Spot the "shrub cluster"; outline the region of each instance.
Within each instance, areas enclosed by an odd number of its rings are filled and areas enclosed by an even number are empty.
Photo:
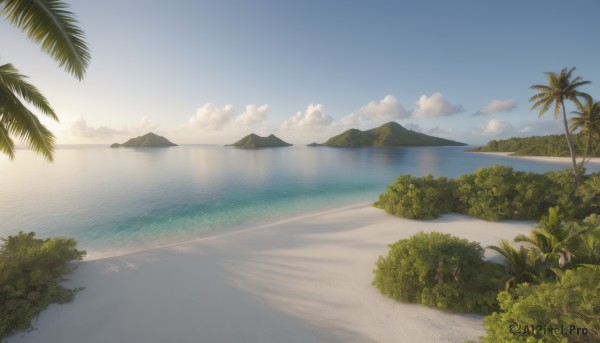
[[[0,249],[0,340],[13,333],[30,327],[32,319],[51,303],[65,303],[71,301],[76,290],[68,289],[59,284],[62,275],[69,271],[69,261],[79,260],[85,255],[85,251],[77,251],[75,240],[71,239],[58,238],[41,240],[34,238],[35,234],[19,232],[17,235],[2,239],[3,243]]]
[[[487,335],[480,340],[485,343],[524,342],[600,342],[600,285],[600,268],[597,266],[592,268],[581,267],[573,270],[568,270],[560,280],[554,283],[544,283],[537,285],[521,284],[511,292],[503,291],[498,296],[501,312],[491,314],[484,319],[484,325]]]
[[[482,342],[562,342],[566,341],[589,342],[600,342],[600,256],[600,220],[594,213],[583,220],[565,220],[558,207],[551,208],[529,235],[518,235],[514,241],[522,243],[519,250],[506,241],[500,246],[490,246],[504,258],[505,275],[504,279],[506,291],[499,294],[500,311],[485,318],[486,336],[482,337]],[[570,335],[576,328],[585,329],[585,333]],[[532,328],[532,324],[542,326]]]
[[[419,303],[429,306],[460,312],[488,313],[496,308],[496,296],[498,292],[502,274],[500,265],[483,261],[484,250],[478,243],[436,232],[428,233],[420,232],[408,239],[401,240],[391,245],[387,257],[380,256],[374,271],[373,285],[383,293],[394,299],[406,302]]]
[[[553,206],[559,206],[571,217],[582,218],[600,209],[600,174],[582,175],[583,182],[576,191],[573,190],[574,178],[570,170],[540,174],[515,171],[510,167],[496,165],[491,167],[479,168],[473,173],[449,180],[443,177],[435,178],[431,175],[423,177],[415,177],[408,175],[402,175],[380,195],[375,205],[391,214],[413,219],[431,219],[452,211],[491,221],[511,219],[520,219],[537,220]]]
[[[382,208],[387,212],[396,215],[412,219],[432,219],[452,210],[451,191],[451,187],[446,177],[434,178],[431,174],[424,177],[414,177],[410,175],[405,175],[398,177],[394,184],[388,187],[388,191],[380,195],[379,201],[375,203],[375,206]]]

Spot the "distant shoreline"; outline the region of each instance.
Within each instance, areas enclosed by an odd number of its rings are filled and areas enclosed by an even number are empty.
[[[526,156],[510,155],[514,152],[486,152],[468,151],[471,153],[486,154],[490,155],[503,156],[513,158],[525,159],[535,161],[542,162],[565,163],[571,163],[571,157],[540,156]],[[593,157],[589,160],[585,163],[600,164],[600,158],[596,157]],[[577,158],[576,160],[578,164],[581,162],[581,158]]]

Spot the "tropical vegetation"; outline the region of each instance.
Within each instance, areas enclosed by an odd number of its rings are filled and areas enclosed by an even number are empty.
[[[35,1],[19,0],[0,0],[0,14],[6,17],[9,22],[26,33],[28,38],[39,44],[42,50],[49,55],[62,67],[76,78],[81,80],[89,63],[90,55],[82,30],[77,27],[77,22],[73,14],[65,9],[69,8],[64,2],[53,0],[39,0]],[[22,140],[35,152],[44,156],[47,160],[52,161],[54,148],[55,137],[40,121],[36,115],[29,109],[28,105],[34,107],[42,114],[58,122],[58,117],[47,100],[36,87],[26,81],[26,76],[22,74],[11,64],[2,64],[0,68],[0,151],[14,160],[15,154],[15,138]]]
[[[600,144],[600,102],[595,102],[593,98],[587,94],[584,96],[585,100],[584,104],[576,102],[577,110],[571,112],[577,116],[570,118],[571,125],[570,128],[571,131],[580,130],[581,134],[585,137],[584,151],[584,158],[597,155]]]
[[[416,177],[409,175],[401,175],[387,189],[374,204],[376,207],[384,209],[387,213],[412,219],[433,219],[444,213],[456,212],[491,221],[518,219],[537,220],[553,206],[560,206],[569,218],[583,218],[600,209],[600,174],[581,175],[582,186],[575,190],[570,186],[573,182],[573,174],[567,170],[560,172],[547,172],[543,174],[515,171],[511,167],[495,165],[490,167],[480,168],[473,173],[464,175],[455,179],[435,178],[431,175]]]
[[[547,156],[566,157],[570,156],[568,145],[564,134],[562,135],[530,136],[531,137],[515,137],[507,139],[489,141],[486,145],[471,149],[472,152],[509,152],[515,156]],[[600,151],[592,139],[588,152],[588,139],[587,134],[581,133],[572,134],[572,139],[577,157],[600,157]],[[571,132],[576,129],[574,125],[571,125]],[[570,118],[572,122],[576,118]]]
[[[596,266],[592,268],[581,267],[568,271],[557,281],[538,284],[524,283],[519,285],[511,291],[503,291],[498,296],[500,310],[486,317],[484,323],[486,334],[480,341],[484,343],[541,342],[600,342],[600,268]]]
[[[394,299],[405,302],[418,303],[433,307],[460,312],[488,313],[497,308],[496,297],[501,277],[501,271],[498,265],[483,260],[484,250],[477,242],[472,242],[449,235],[436,232],[426,233],[420,232],[407,239],[400,240],[390,246],[387,256],[379,256],[374,272],[373,285],[379,289],[382,293]]]
[[[578,342],[596,342],[600,340],[600,222],[596,214],[591,215],[581,221],[567,221],[559,208],[551,208],[548,213],[531,232],[530,236],[520,235],[515,238],[515,242],[523,243],[518,249],[506,241],[502,241],[502,245],[489,247],[502,255],[505,269],[505,290],[498,295],[500,310],[485,318],[486,335],[480,340],[484,342]]]
[[[543,116],[552,106],[555,119],[557,119],[561,110],[565,133],[566,138],[572,162],[572,171],[575,179],[574,184],[576,189],[579,183],[579,175],[577,167],[575,151],[568,124],[564,101],[568,100],[577,105],[581,103],[579,99],[588,95],[578,90],[579,87],[590,83],[590,81],[583,80],[580,76],[572,79],[572,75],[576,68],[563,68],[560,73],[548,72],[545,73],[548,80],[548,85],[535,84],[529,87],[539,92],[530,98],[530,102],[533,102],[532,110],[539,109],[539,117]]]
[[[24,330],[30,327],[32,319],[36,316],[51,303],[65,303],[72,300],[77,289],[68,289],[60,284],[65,274],[71,270],[70,261],[80,260],[85,255],[85,251],[76,250],[76,240],[61,238],[38,239],[33,232],[29,233],[20,232],[16,235],[1,239],[3,243],[0,247],[0,340],[17,331]]]

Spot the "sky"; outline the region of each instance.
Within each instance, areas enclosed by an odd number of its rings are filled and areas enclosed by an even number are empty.
[[[252,132],[262,135],[274,134],[295,145],[322,141],[349,128],[369,129],[393,120],[410,129],[471,144],[483,144],[492,139],[560,133],[563,125],[549,113],[538,119],[538,112],[530,110],[531,85],[546,83],[545,71],[559,72],[563,67],[577,67],[575,74],[593,83],[580,89],[600,99],[600,46],[598,42],[600,1],[563,1],[546,0],[518,1],[344,1],[238,0],[202,1],[106,0],[102,1],[67,1],[86,37],[92,59],[83,81],[78,81],[62,69],[32,41],[5,20],[0,20],[0,64],[11,63],[47,97],[60,119],[60,123],[44,118],[43,122],[56,134],[58,144],[110,144],[151,132],[158,133],[179,144],[230,144]]]

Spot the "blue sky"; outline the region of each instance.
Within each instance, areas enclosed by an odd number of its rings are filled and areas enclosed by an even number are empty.
[[[47,96],[62,122],[43,121],[56,133],[59,143],[113,143],[154,130],[177,143],[228,144],[249,133],[274,134],[294,144],[320,141],[351,127],[367,129],[392,120],[417,131],[474,144],[486,143],[489,139],[561,132],[551,113],[540,119],[529,109],[530,85],[545,82],[543,72],[576,66],[576,74],[594,82],[582,90],[600,98],[600,47],[597,43],[599,2],[595,1],[333,1],[105,1],[69,1],[91,49],[92,61],[84,80],[79,82],[62,70],[20,31],[0,21],[1,63],[12,63]]]

